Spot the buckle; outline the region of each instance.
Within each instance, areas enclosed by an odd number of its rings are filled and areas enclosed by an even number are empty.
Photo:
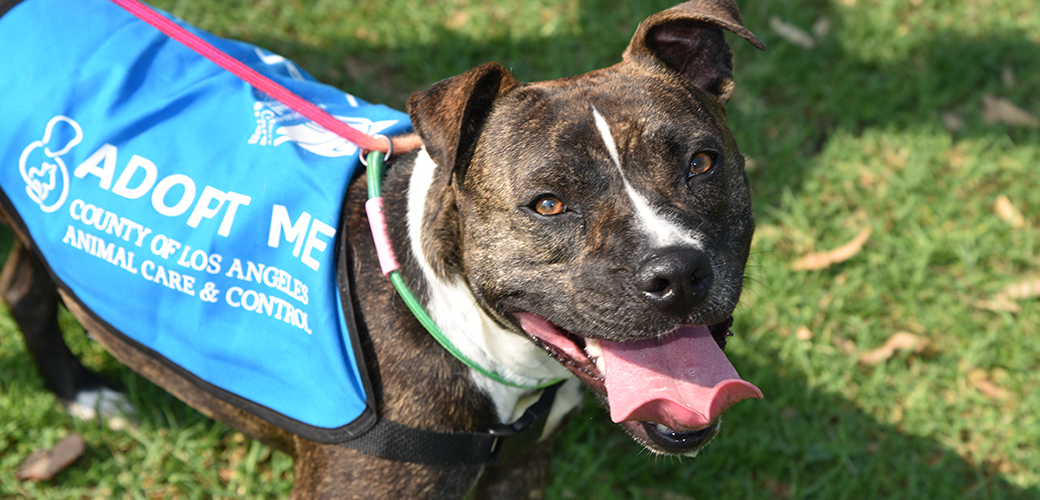
[[[500,424],[490,427],[486,432],[495,437],[492,443],[491,454],[489,463],[493,465],[498,463],[501,459],[513,454],[514,452],[538,441],[542,434],[549,414],[555,400],[556,392],[564,382],[560,382],[542,390],[542,394],[536,402],[528,407],[518,419],[510,424]]]

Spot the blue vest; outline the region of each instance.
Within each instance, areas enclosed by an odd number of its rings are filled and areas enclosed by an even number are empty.
[[[359,148],[307,120],[106,0],[27,0],[0,18],[0,47],[10,48],[0,60],[2,115],[0,122],[0,187],[61,286],[112,329],[210,392],[294,433],[322,442],[337,442],[364,430],[357,427],[373,411],[355,332],[349,331],[336,281],[335,238],[371,236],[339,234],[340,213],[346,189],[359,164]],[[191,31],[347,123],[370,134],[394,135],[411,130],[408,116],[319,83],[291,62],[252,45],[226,40],[190,27]]]

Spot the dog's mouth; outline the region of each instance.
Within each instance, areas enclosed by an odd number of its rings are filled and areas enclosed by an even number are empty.
[[[538,315],[527,313],[515,313],[521,327],[538,345],[592,388],[609,407],[612,419],[645,445],[658,451],[675,454],[693,454],[717,433],[720,415],[733,404],[748,398],[763,398],[757,387],[741,379],[722,351],[730,322],[712,326],[684,325],[660,336],[629,342],[616,342],[585,337],[564,331]]]

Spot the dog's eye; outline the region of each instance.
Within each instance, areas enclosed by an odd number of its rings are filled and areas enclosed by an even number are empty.
[[[566,212],[566,207],[562,201],[552,196],[544,196],[535,201],[534,208],[537,213],[547,216],[557,215]]]
[[[689,170],[688,177],[692,177],[698,175],[708,172],[712,167],[714,163],[714,158],[710,153],[704,152],[699,152],[692,158]]]

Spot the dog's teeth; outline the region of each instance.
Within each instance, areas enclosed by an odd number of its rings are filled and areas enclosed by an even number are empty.
[[[656,429],[661,432],[664,433],[671,433],[675,432],[675,431],[668,427],[662,424],[656,423],[655,422]]]
[[[585,341],[586,343],[585,350],[588,356],[593,359],[602,358],[602,350],[599,339],[594,339],[586,338]]]
[[[605,368],[605,363],[602,348],[599,340],[597,339],[585,338],[585,352],[590,359],[601,373],[603,373]]]

